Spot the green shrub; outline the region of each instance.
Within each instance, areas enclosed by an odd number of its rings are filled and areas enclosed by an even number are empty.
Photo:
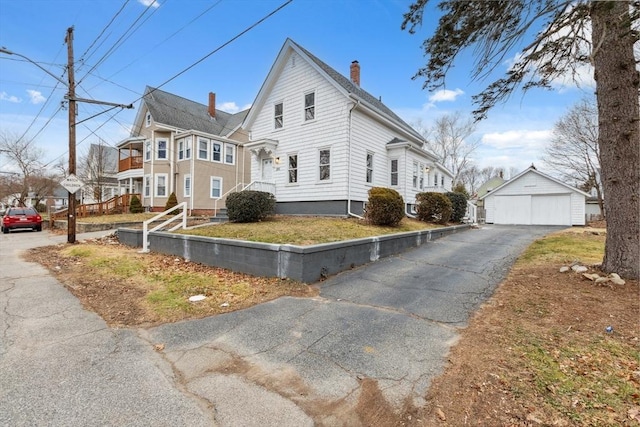
[[[233,193],[228,196],[226,200],[227,214],[231,222],[257,222],[275,213],[275,206],[276,200],[273,194],[267,192],[246,190],[239,192]]]
[[[173,208],[178,205],[177,197],[176,196],[175,192],[172,192],[169,197],[165,205],[165,211],[170,209]],[[177,213],[177,211],[174,211],[174,213]]]
[[[465,215],[467,208],[467,197],[463,193],[453,192],[448,192],[444,194],[451,200],[452,208],[452,212],[450,220],[452,222],[461,222]]]
[[[369,195],[368,202],[365,213],[365,217],[372,225],[393,226],[397,226],[405,216],[405,207],[403,198],[398,192],[392,189],[380,187],[374,187],[369,190]]]
[[[420,220],[427,222],[431,222],[441,224],[446,224],[450,219],[452,212],[452,204],[448,197],[441,193],[431,192],[425,192],[416,194],[417,206],[417,215]]]
[[[141,213],[145,210],[144,209],[139,198],[135,195],[132,195],[129,208],[130,213]]]
[[[468,200],[470,196],[464,184],[465,183],[460,182],[454,186],[452,190],[452,192],[457,193],[462,193],[467,199]]]

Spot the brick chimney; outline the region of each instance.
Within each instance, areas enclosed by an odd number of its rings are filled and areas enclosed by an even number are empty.
[[[352,62],[350,68],[350,79],[356,86],[360,86],[360,67],[359,63],[357,60],[353,61]]]
[[[213,118],[215,118],[216,111],[215,106],[216,108],[215,101],[215,93],[211,92],[209,94],[209,100],[208,111],[209,115]]]

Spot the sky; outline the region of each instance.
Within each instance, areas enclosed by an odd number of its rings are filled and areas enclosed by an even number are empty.
[[[42,167],[52,168],[57,161],[68,162],[68,113],[63,102],[67,89],[49,74],[66,79],[67,46],[64,41],[68,27],[74,27],[75,77],[78,97],[125,105],[134,104],[133,110],[107,107],[88,103],[78,103],[77,156],[81,157],[92,143],[102,142],[114,146],[128,136],[146,86],[159,87],[166,91],[206,105],[209,92],[216,92],[217,108],[231,113],[251,106],[285,39],[290,38],[345,76],[349,76],[349,64],[357,59],[361,67],[361,87],[376,96],[408,123],[429,127],[441,115],[459,112],[465,117],[471,117],[473,95],[478,93],[493,80],[472,81],[470,73],[474,63],[470,52],[463,52],[448,76],[444,88],[434,92],[423,90],[423,80],[412,78],[425,61],[421,45],[435,28],[437,13],[426,13],[422,27],[413,35],[401,30],[403,14],[408,11],[411,0],[256,0],[0,0],[0,47],[28,58],[0,53],[0,132],[24,137],[43,150]],[[541,158],[550,139],[554,123],[578,100],[594,93],[588,78],[579,88],[571,82],[557,85],[552,91],[516,92],[504,103],[491,110],[487,119],[480,122],[470,140],[481,141],[473,160],[480,168],[488,166],[522,170],[533,164],[544,171]],[[12,171],[16,167],[0,153],[0,172]],[[508,69],[509,58],[495,68],[494,79]]]

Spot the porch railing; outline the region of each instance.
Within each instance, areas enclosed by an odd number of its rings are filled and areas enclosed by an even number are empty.
[[[126,171],[132,169],[141,169],[143,166],[143,159],[142,155],[138,156],[132,156],[119,160],[118,171],[121,172]]]
[[[128,213],[132,196],[135,195],[140,199],[140,194],[130,193],[116,196],[104,202],[89,204],[84,204],[76,206],[76,217],[81,218],[91,216],[115,214],[120,213]],[[54,219],[65,219],[68,214],[68,208],[67,208],[50,213],[50,218]]]

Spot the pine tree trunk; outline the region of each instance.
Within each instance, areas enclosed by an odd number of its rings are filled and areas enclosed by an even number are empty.
[[[629,11],[630,3],[626,1],[593,1],[591,10],[592,26],[592,41],[594,48],[594,63],[599,126],[599,145],[601,160],[601,167],[607,226],[605,253],[602,267],[605,272],[615,272],[624,277],[638,278],[640,274],[640,117],[639,97],[640,75],[636,69],[633,49],[634,37],[631,32]]]

